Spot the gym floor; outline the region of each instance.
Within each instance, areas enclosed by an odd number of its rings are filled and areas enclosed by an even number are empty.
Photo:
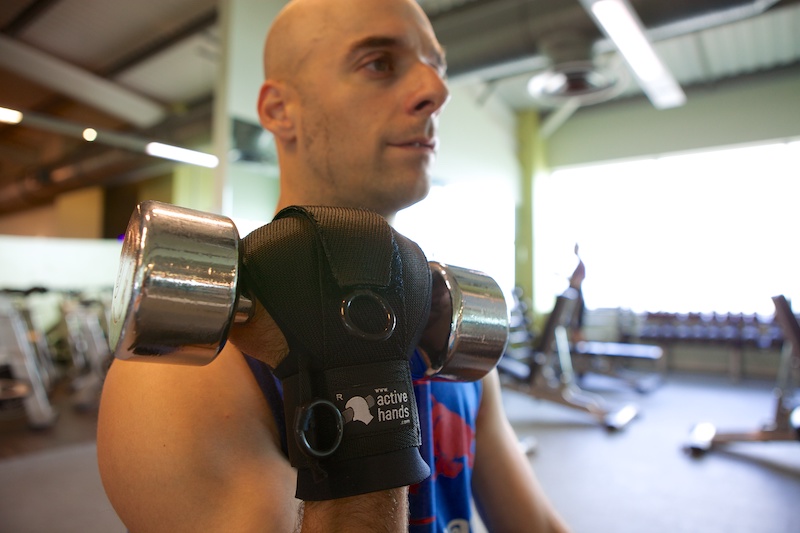
[[[771,382],[751,380],[733,385],[727,377],[671,374],[659,388],[643,396],[610,381],[591,375],[583,387],[603,394],[611,403],[637,402],[643,414],[622,431],[609,433],[587,414],[509,391],[505,393],[506,410],[520,437],[536,437],[537,448],[531,459],[533,466],[552,502],[577,533],[795,533],[800,531],[800,516],[795,509],[800,497],[800,443],[762,443],[738,444],[695,458],[681,450],[693,424],[704,421],[714,422],[721,430],[753,430],[771,418],[774,407]],[[32,432],[18,414],[0,411],[0,530],[4,533],[52,532],[57,533],[113,533],[125,531],[105,498],[97,473],[94,442],[96,412],[72,410],[68,391],[57,389],[52,398],[61,414],[54,428]]]

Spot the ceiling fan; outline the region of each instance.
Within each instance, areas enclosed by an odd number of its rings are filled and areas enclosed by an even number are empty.
[[[539,38],[540,49],[551,61],[550,67],[530,78],[527,88],[530,95],[541,105],[555,109],[542,124],[541,136],[548,137],[580,107],[610,100],[622,93],[633,77],[656,109],[668,109],[683,105],[687,98],[678,83],[655,52],[641,21],[628,0],[578,0],[601,31],[613,44],[619,54],[606,54],[593,57],[593,42],[579,32],[559,31]]]

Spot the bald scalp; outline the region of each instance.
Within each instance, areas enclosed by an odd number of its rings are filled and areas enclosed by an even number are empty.
[[[319,38],[319,31],[320,17],[325,9],[329,9],[331,2],[322,0],[291,0],[278,14],[271,26],[265,42],[263,58],[265,79],[271,79],[281,81],[287,81],[291,78],[290,74],[295,73],[300,70],[305,60],[310,54],[314,44]]]
[[[348,9],[359,10],[356,5],[359,1],[368,2],[373,6],[380,1],[386,4],[405,4],[410,6],[416,11],[420,21],[430,28],[430,24],[422,9],[415,0],[290,0],[278,14],[270,27],[264,47],[264,73],[265,79],[290,82],[303,72],[303,67],[318,45],[324,41],[326,34],[337,26],[337,20],[345,16]]]

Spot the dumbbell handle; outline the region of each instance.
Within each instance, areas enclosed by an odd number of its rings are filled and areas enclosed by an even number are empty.
[[[246,324],[253,316],[255,308],[253,301],[243,294],[239,294],[234,315],[234,324]]]

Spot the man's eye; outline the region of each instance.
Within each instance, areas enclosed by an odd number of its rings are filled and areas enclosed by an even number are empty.
[[[367,63],[366,66],[371,71],[379,73],[385,73],[392,72],[394,68],[393,63],[390,58],[382,57],[380,58],[374,59]]]

